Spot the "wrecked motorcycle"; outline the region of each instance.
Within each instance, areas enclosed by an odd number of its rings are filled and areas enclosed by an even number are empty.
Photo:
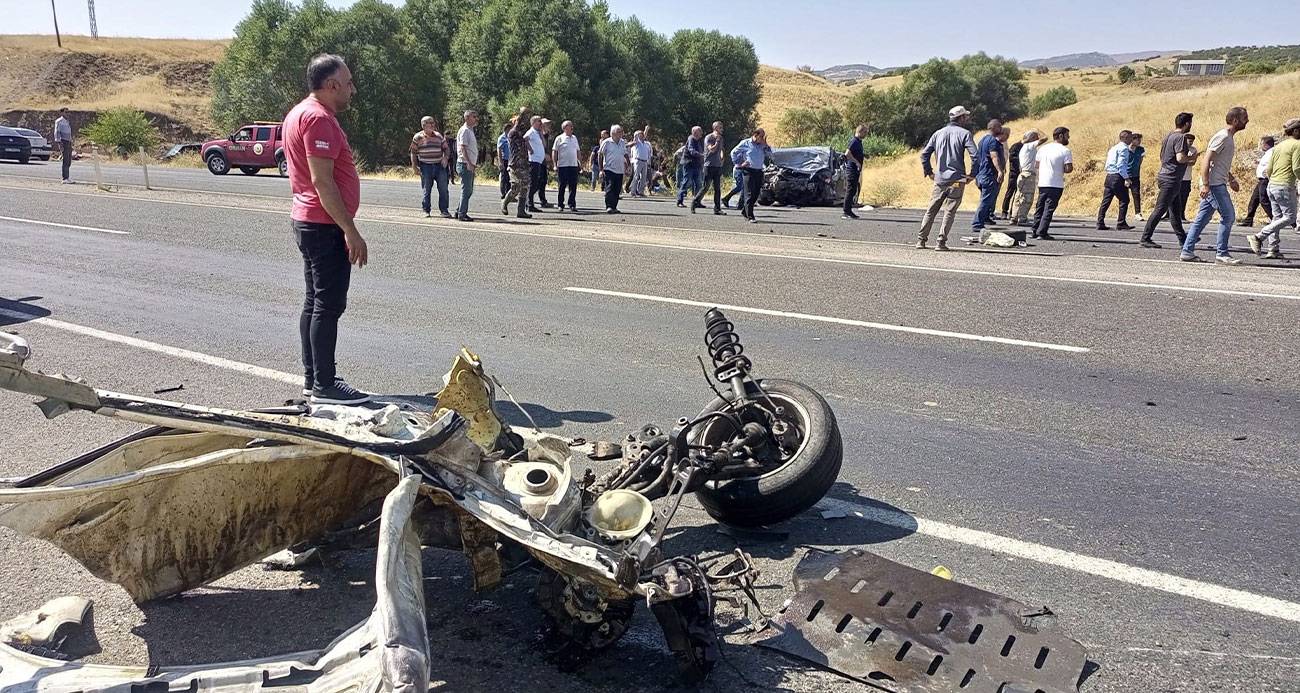
[[[767,525],[795,516],[819,502],[839,475],[843,447],[834,414],[820,394],[796,382],[752,376],[753,365],[727,316],[714,308],[705,315],[705,341],[713,373],[700,361],[715,398],[692,418],[680,418],[669,428],[647,425],[618,442],[588,443],[506,425],[496,407],[497,382],[468,349],[459,354],[435,398],[398,396],[359,406],[310,406],[300,402],[269,409],[241,411],[195,406],[95,389],[80,380],[28,370],[29,345],[0,331],[0,388],[43,397],[37,404],[50,419],[76,409],[148,425],[140,431],[0,489],[0,525],[59,546],[99,578],[121,585],[137,603],[162,598],[203,585],[274,554],[289,565],[318,547],[376,546],[376,603],[371,615],[320,650],[210,665],[147,668],[91,665],[48,657],[62,624],[84,617],[86,603],[73,599],[0,625],[0,689],[7,691],[237,691],[289,685],[304,691],[428,691],[431,673],[420,551],[427,546],[460,550],[468,557],[476,589],[490,589],[521,567],[537,568],[536,597],[565,647],[583,651],[610,646],[623,635],[639,601],[648,604],[688,679],[704,677],[722,656],[714,622],[718,603],[756,614],[754,644],[800,657],[858,680],[899,691],[1076,692],[1086,656],[1081,645],[1049,627],[1052,614],[854,549],[840,554],[809,553],[795,571],[797,594],[770,620],[757,609],[755,563],[741,549],[711,561],[662,554],[661,543],[686,494],[693,493],[711,517],[731,525]],[[573,473],[574,456],[618,462],[604,475]]]
[[[693,418],[679,418],[671,428],[646,425],[619,443],[590,445],[592,458],[620,460],[608,474],[576,476],[571,466],[574,441],[506,426],[496,408],[494,382],[473,354],[463,349],[431,407],[406,397],[362,406],[290,406],[250,411],[213,409],[97,390],[75,379],[26,370],[29,347],[17,337],[0,333],[0,387],[45,397],[38,405],[49,418],[76,408],[144,424],[150,427],[0,490],[0,525],[55,543],[99,577],[122,585],[137,602],[163,598],[204,584],[278,551],[307,542],[357,545],[367,535],[379,548],[379,602],[371,621],[340,637],[351,646],[369,637],[386,650],[382,677],[398,688],[427,682],[427,648],[418,578],[420,545],[460,549],[470,558],[476,589],[491,588],[524,560],[541,565],[537,598],[562,635],[585,649],[609,646],[625,632],[637,600],[648,603],[688,676],[703,677],[718,659],[718,642],[713,630],[714,604],[728,592],[751,592],[755,572],[750,557],[739,550],[709,566],[692,557],[662,556],[660,544],[685,494],[694,493],[711,516],[735,525],[763,525],[790,518],[817,503],[836,480],[843,452],[835,416],[821,395],[798,382],[753,378],[751,361],[727,316],[714,308],[704,318],[716,398]],[[11,666],[0,677],[17,675]]]

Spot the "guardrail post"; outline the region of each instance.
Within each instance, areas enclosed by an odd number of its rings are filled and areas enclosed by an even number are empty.
[[[103,190],[104,188],[101,169],[100,167],[99,152],[98,146],[92,142],[92,161],[95,174],[97,189]]]
[[[140,162],[143,170],[144,186],[147,190],[151,190],[145,151],[143,147],[139,147]]]

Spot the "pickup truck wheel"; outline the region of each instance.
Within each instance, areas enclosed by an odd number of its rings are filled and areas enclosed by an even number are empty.
[[[284,156],[280,156],[276,158],[280,177],[287,177],[288,173],[288,167],[287,160]]]
[[[769,409],[769,399],[784,412],[776,418],[788,425],[797,438],[797,444],[758,476],[707,482],[696,491],[696,496],[707,513],[720,522],[742,526],[768,525],[791,518],[817,504],[836,481],[842,462],[842,438],[833,412],[823,397],[812,389],[798,382],[776,379],[764,379],[757,382],[767,396],[763,397],[752,382],[747,382],[748,396],[755,403],[748,406]],[[735,433],[727,419],[716,418],[700,427],[691,442],[697,444],[717,444],[731,438]],[[702,413],[720,411],[727,407],[727,402],[716,398]]]
[[[242,173],[249,176],[255,175],[261,170],[259,167],[245,166],[238,167]]]
[[[18,159],[18,163],[24,165],[28,164],[30,160],[30,157],[21,157]]]
[[[229,171],[229,163],[225,155],[219,152],[215,152],[208,155],[205,162],[208,169],[213,175],[226,175]]]

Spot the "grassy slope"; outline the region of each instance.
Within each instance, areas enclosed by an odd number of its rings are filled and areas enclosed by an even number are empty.
[[[208,113],[209,101],[206,82],[198,83],[187,75],[218,60],[224,52],[226,41],[171,39],[107,38],[95,40],[82,36],[63,36],[63,48],[56,47],[53,36],[0,35],[0,111],[14,109],[51,110],[67,104],[79,110],[96,110],[120,106],[131,106],[169,116],[205,132],[213,129]]]
[[[1294,95],[1300,90],[1300,73],[1227,80],[1208,88],[1155,92],[1138,85],[1125,85],[1105,94],[1103,98],[1092,98],[1037,119],[1029,118],[1010,123],[1013,139],[1031,128],[1045,133],[1060,125],[1070,127],[1076,172],[1067,176],[1062,212],[1070,214],[1094,214],[1101,198],[1104,158],[1121,128],[1144,132],[1147,157],[1142,176],[1147,210],[1154,203],[1156,161],[1161,137],[1173,128],[1173,117],[1182,110],[1198,114],[1192,129],[1202,152],[1211,135],[1223,127],[1223,116],[1230,107],[1241,105],[1249,109],[1252,122],[1246,131],[1237,136],[1236,177],[1245,183],[1237,201],[1244,206],[1260,152],[1257,147],[1259,135],[1279,132],[1283,121],[1296,115]],[[874,187],[888,180],[902,185],[902,193],[895,205],[920,206],[928,201],[930,182],[922,177],[918,156],[911,152],[899,159],[869,168],[864,172],[864,198],[872,199]],[[973,210],[978,196],[966,194],[964,206]]]

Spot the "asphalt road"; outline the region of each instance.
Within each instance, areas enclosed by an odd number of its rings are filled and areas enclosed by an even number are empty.
[[[703,308],[671,301],[727,304],[760,374],[802,380],[828,396],[844,431],[846,464],[827,508],[905,511],[913,520],[886,525],[853,517],[825,521],[815,510],[787,523],[788,541],[747,546],[762,562],[769,611],[789,595],[789,573],[807,546],[861,546],[919,569],[945,564],[964,582],[1053,610],[1099,666],[1084,691],[1290,691],[1299,673],[1300,602],[1294,510],[1300,484],[1294,465],[1300,397],[1295,320],[1300,303],[1300,276],[1289,262],[1194,267],[1173,261],[1174,251],[1139,250],[1134,234],[1096,232],[1081,220],[1061,220],[1059,237],[1024,251],[935,253],[912,250],[917,212],[885,209],[846,223],[831,209],[763,209],[760,225],[678,209],[668,200],[626,201],[624,215],[542,213],[529,222],[500,217],[494,189],[477,188],[468,224],[422,217],[414,183],[366,181],[359,225],[370,242],[372,265],[356,273],[340,342],[340,361],[349,381],[380,392],[429,392],[462,343],[476,350],[542,426],[593,440],[694,412],[711,396],[699,371]],[[57,166],[0,167],[0,324],[31,339],[42,371],[81,374],[99,387],[142,394],[183,383],[186,402],[257,407],[295,395],[287,384],[84,334],[76,325],[295,374],[302,269],[287,229],[287,182],[271,176],[216,178],[202,171],[150,169],[154,192],[133,187],[138,170],[106,166],[113,193],[56,184]],[[0,618],[70,592],[95,598],[100,661],[165,664],[266,655],[321,645],[369,612],[372,552],[347,552],[304,574],[247,569],[184,598],[139,608],[53,548],[0,530]],[[541,688],[657,690],[675,685],[657,627],[646,612],[620,644],[580,672],[561,672],[539,652],[527,584],[474,596],[459,555],[426,553],[434,674],[448,691],[515,685],[523,665]],[[109,440],[131,428],[83,414],[46,422],[27,397],[0,393],[0,476],[25,475]],[[756,684],[782,690],[860,690],[862,686],[756,648],[736,645],[707,687],[738,691]],[[685,553],[734,547],[696,507],[687,507],[668,549]],[[578,205],[596,209],[599,198],[584,192]]]

